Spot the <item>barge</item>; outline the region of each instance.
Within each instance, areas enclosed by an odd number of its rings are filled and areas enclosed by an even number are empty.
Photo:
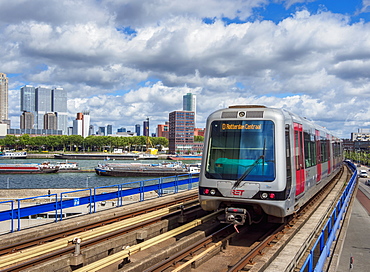
[[[202,156],[200,155],[178,155],[174,156],[169,156],[168,159],[173,160],[201,160],[202,158]]]
[[[27,163],[23,164],[0,164],[0,174],[36,174],[51,173],[55,173],[59,171],[59,166],[55,165],[47,164]]]
[[[59,159],[64,159],[71,160],[69,159],[77,160],[75,159],[88,160],[88,159],[95,160],[135,160],[140,158],[139,154],[90,154],[86,153],[84,154],[80,154],[74,153],[76,154],[54,154],[54,158]]]
[[[137,177],[141,176],[156,177],[173,176],[185,174],[199,174],[200,165],[186,165],[181,162],[176,162],[174,163],[163,163],[153,164],[131,163],[124,163],[120,164],[116,163],[110,163],[102,165],[98,165],[95,169],[96,174],[102,176],[127,177]]]

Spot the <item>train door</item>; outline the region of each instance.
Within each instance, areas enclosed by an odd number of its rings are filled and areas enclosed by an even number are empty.
[[[321,144],[320,135],[320,131],[316,130],[315,132],[316,136],[316,146],[317,164],[317,181],[318,183],[321,179],[322,163]]]
[[[328,175],[330,174],[332,169],[331,168],[332,163],[331,160],[332,156],[331,158],[331,137],[328,133],[327,136],[327,143],[326,148],[327,148],[328,164]]]
[[[296,195],[299,195],[304,192],[305,188],[305,177],[304,160],[304,156],[303,147],[304,149],[303,140],[303,131],[302,124],[300,124],[294,123],[294,156],[296,172]]]

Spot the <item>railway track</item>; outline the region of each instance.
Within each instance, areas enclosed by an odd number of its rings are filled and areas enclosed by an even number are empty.
[[[238,234],[232,225],[223,226],[213,222],[207,226],[208,221],[203,224],[202,235],[194,229],[185,237],[179,238],[174,241],[165,243],[162,238],[153,238],[151,243],[155,250],[148,247],[143,247],[139,250],[135,249],[99,261],[99,265],[91,264],[77,270],[78,272],[89,271],[124,271],[128,272],[147,271],[205,271],[264,271],[273,260],[275,256],[297,233],[313,214],[328,197],[329,193],[334,191],[336,186],[339,190],[334,198],[330,200],[330,204],[339,196],[345,180],[347,180],[347,168],[336,177],[336,181],[330,183],[308,204],[303,208],[285,224],[263,224],[243,227]],[[269,259],[263,258],[270,251]],[[168,235],[167,240],[172,239],[173,235]],[[196,241],[187,245],[185,241]],[[311,241],[306,241],[307,248]],[[311,235],[312,241],[315,235]]]
[[[101,222],[95,223],[101,226],[97,228],[84,227],[83,232],[77,232],[62,238],[66,234],[59,234],[44,239],[42,245],[35,246],[17,245],[13,249],[9,247],[3,251],[5,255],[0,257],[0,271],[32,271],[36,268],[46,267],[45,259],[50,263],[50,258],[56,258],[67,264],[64,271],[129,271],[133,272],[152,271],[239,271],[243,270],[254,271],[263,271],[271,264],[281,250],[297,233],[327,197],[336,187],[341,188],[350,173],[346,167],[340,176],[335,177],[337,182],[331,182],[316,196],[314,200],[304,207],[285,224],[262,224],[242,227],[239,234],[232,225],[219,224],[216,219],[217,213],[201,216],[201,211],[194,207],[196,201],[190,199],[190,204],[183,204],[180,199],[175,206],[160,207],[153,207],[154,211],[148,212],[141,211],[140,215],[128,214],[114,222],[105,223]],[[99,247],[101,252],[91,257],[89,252],[91,247]],[[148,229],[159,228],[151,236],[145,235]],[[307,247],[299,254],[303,257],[311,241],[306,241]],[[128,238],[121,237],[135,236],[130,243]],[[22,255],[34,257],[22,259]],[[113,242],[116,246],[106,245]],[[189,198],[196,198],[195,194]],[[313,233],[310,239],[315,238]]]
[[[22,271],[33,268],[38,265],[48,262],[52,259],[59,259],[63,256],[67,255],[75,255],[77,248],[84,250],[94,246],[99,247],[100,244],[105,241],[117,239],[122,236],[128,235],[135,236],[135,242],[141,239],[136,238],[139,232],[152,227],[157,228],[159,232],[171,228],[171,224],[175,224],[176,222],[169,223],[168,221],[175,217],[184,219],[187,213],[204,213],[198,205],[195,192],[188,195],[151,207],[152,212],[145,208],[141,210],[125,214],[115,218],[74,228],[73,230],[63,231],[17,243],[10,245],[2,246],[2,256],[0,256],[0,271]],[[70,266],[70,271],[79,265],[79,258],[75,258],[76,260]]]
[[[22,236],[20,235],[18,239],[16,237],[8,240],[3,238],[0,248],[0,256],[17,252],[27,248],[54,241],[58,239],[95,229],[96,228],[131,218],[154,211],[185,202],[192,201],[197,201],[197,193],[194,191],[186,195],[177,199],[157,204],[153,203],[150,207],[144,206],[146,208],[125,212],[116,216],[116,212],[106,218],[89,221],[85,224],[77,223],[65,228],[49,225],[46,228],[53,226],[54,231],[45,234],[34,236],[35,235]],[[22,232],[28,232],[34,230],[37,232],[40,227],[36,227]],[[12,235],[3,235],[4,238]],[[79,219],[77,218],[69,220],[71,221]],[[60,225],[60,222],[56,223]]]

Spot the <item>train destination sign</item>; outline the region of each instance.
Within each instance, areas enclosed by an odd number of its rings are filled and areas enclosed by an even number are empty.
[[[262,124],[227,124],[223,123],[222,126],[222,130],[261,130],[262,128]]]

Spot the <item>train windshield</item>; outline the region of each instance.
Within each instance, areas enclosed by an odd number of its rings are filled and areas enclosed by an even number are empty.
[[[206,177],[212,179],[235,180],[239,182],[243,180],[252,181],[263,181],[267,182],[275,180],[274,122],[266,120],[247,121],[213,121],[211,127],[205,172]]]

